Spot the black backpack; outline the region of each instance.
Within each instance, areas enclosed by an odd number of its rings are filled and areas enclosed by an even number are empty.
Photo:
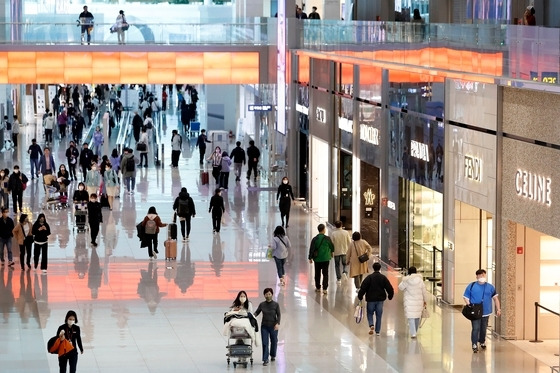
[[[7,121],[6,124],[6,129],[7,131],[11,131],[12,129],[12,125],[11,123]]]
[[[188,198],[187,200],[179,199],[177,212],[178,216],[183,217],[187,217],[190,213],[189,202]]]
[[[135,169],[135,161],[134,157],[131,157],[127,159],[126,167],[126,171],[129,172],[134,171]]]

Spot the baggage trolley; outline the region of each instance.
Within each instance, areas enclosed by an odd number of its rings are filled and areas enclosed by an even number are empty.
[[[74,205],[74,213],[75,225],[74,227],[78,233],[87,231],[87,204],[83,203],[77,203],[75,204]]]
[[[234,368],[236,368],[238,364],[244,365],[245,369],[249,364],[253,365],[252,348],[253,341],[248,332],[242,327],[231,326],[230,329],[230,334],[228,338],[227,353],[226,352],[228,366],[230,363],[230,359],[234,359],[237,358],[237,361],[233,361]]]

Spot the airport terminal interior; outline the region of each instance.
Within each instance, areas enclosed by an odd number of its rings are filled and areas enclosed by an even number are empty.
[[[41,179],[30,180],[23,196],[23,210],[33,221],[43,211],[53,233],[49,240],[48,271],[20,269],[17,245],[13,246],[15,266],[1,266],[0,301],[2,316],[0,365],[2,372],[58,372],[57,356],[47,353],[46,344],[63,322],[67,311],[76,310],[85,351],[78,358],[78,372],[215,372],[235,370],[226,360],[227,337],[223,335],[224,315],[240,290],[246,291],[254,309],[264,299],[262,291],[271,287],[282,314],[276,360],[264,368],[260,344],[253,348],[254,363],[247,370],[273,372],[548,372],[555,359],[555,343],[535,344],[507,341],[488,333],[487,350],[473,354],[470,344],[470,324],[456,308],[444,305],[431,298],[427,304],[431,315],[421,327],[416,340],[410,337],[404,315],[402,293],[397,290],[402,274],[382,267],[396,291],[394,299],[385,303],[380,336],[370,334],[366,318],[357,324],[353,315],[358,300],[352,279],[337,284],[332,264],[327,294],[314,292],[313,267],[307,260],[309,244],[320,221],[299,202],[295,202],[287,234],[293,245],[286,267],[286,285],[280,286],[274,263],[265,257],[274,229],[281,223],[276,200],[277,176],[246,180],[244,167],[240,182],[230,178],[228,190],[223,192],[226,214],[222,230],[214,235],[208,207],[215,185],[212,176],[209,184],[202,185],[200,174],[210,163],[199,166],[196,134],[184,133],[176,112],[176,98],[171,98],[160,120],[166,144],[173,129],[178,129],[184,138],[178,169],[170,167],[170,147],[166,147],[161,166],[156,167],[150,155],[148,168],[137,169],[135,194],[130,195],[122,191],[111,210],[105,207],[97,247],[90,245],[89,232],[77,232],[72,208],[55,209],[45,205],[45,191]],[[172,222],[174,200],[182,187],[186,187],[196,205],[196,215],[192,220],[193,229],[188,242],[181,242],[180,233],[176,260],[166,261],[162,244],[167,236],[167,228],[162,228],[159,237],[159,254],[157,260],[149,260],[146,248],[140,248],[135,226],[146,214],[149,207],[154,206],[164,223]],[[27,150],[33,137],[43,146],[42,127],[32,124],[22,127],[18,147],[1,152],[2,168],[12,169],[17,164],[26,175],[31,176]],[[56,165],[65,163],[69,137],[51,144]],[[108,141],[112,150],[118,134],[116,129]],[[78,185],[74,180],[68,188],[72,192]],[[233,139],[228,141],[229,150],[234,146]]]

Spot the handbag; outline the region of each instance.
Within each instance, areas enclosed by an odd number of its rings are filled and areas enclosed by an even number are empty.
[[[142,152],[147,150],[147,148],[146,144],[142,142],[138,142],[136,146],[136,150],[138,151],[142,151]]]
[[[363,306],[362,301],[359,301],[359,302],[355,309],[354,316],[356,323],[359,324],[363,318]]]
[[[424,325],[425,321],[430,317],[430,314],[426,307],[424,307],[422,311],[421,317],[421,321],[419,327],[420,328]]]
[[[358,259],[360,263],[364,263],[368,261],[369,259],[369,255],[367,252],[358,256]],[[357,256],[358,255],[358,251],[354,241],[354,245]]]
[[[266,257],[268,259],[272,259],[273,257],[273,249],[270,245],[267,250]]]
[[[121,28],[122,31],[127,31],[129,28],[129,24],[125,22],[123,22]]]
[[[462,310],[462,313],[464,317],[472,321],[474,320],[478,320],[482,318],[482,313],[483,308],[482,307],[482,303],[476,303],[478,304],[473,304],[465,305]]]

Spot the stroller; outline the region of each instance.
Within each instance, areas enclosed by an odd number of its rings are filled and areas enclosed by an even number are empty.
[[[42,208],[47,209],[59,210],[67,207],[67,196],[61,194],[61,184],[57,180],[54,175],[45,175],[43,179],[44,183],[45,195],[45,199]]]
[[[252,338],[251,336],[244,327],[230,326],[230,330],[227,347],[228,352],[226,353],[228,366],[230,363],[230,358],[237,358],[238,360],[233,362],[234,369],[238,364],[242,364],[246,369],[249,362],[253,366],[252,349]]]
[[[74,211],[75,225],[74,227],[78,233],[87,231],[87,204],[85,203],[75,203],[74,206]]]

